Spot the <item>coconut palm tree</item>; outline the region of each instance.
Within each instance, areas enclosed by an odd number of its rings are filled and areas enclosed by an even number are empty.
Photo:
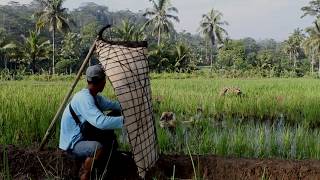
[[[283,51],[289,58],[290,62],[293,62],[293,61],[296,62],[293,60],[293,56],[296,56],[296,51],[294,45],[294,43],[289,39],[285,41],[284,40],[283,47]],[[294,63],[294,67],[295,67],[295,63]]]
[[[132,23],[128,20],[123,20],[120,26],[119,26],[115,28],[115,34],[117,38],[119,38],[124,41],[140,41],[145,39],[144,33],[142,27],[139,27]]]
[[[172,56],[174,57],[173,67],[175,71],[180,72],[189,71],[194,67],[192,67],[195,63],[191,60],[194,60],[193,55],[191,50],[187,45],[182,43],[179,43],[175,45],[175,47],[172,52]]]
[[[63,4],[65,0],[36,0],[42,5],[43,9],[35,14],[38,17],[37,28],[40,29],[46,26],[49,26],[49,31],[53,32],[52,33],[53,54],[52,58],[52,73],[55,74],[55,34],[57,30],[63,33],[70,31],[70,28],[69,23],[73,23],[68,13],[67,14],[67,9],[62,7],[62,3]]]
[[[293,62],[294,69],[295,67],[296,69],[297,59],[301,52],[301,47],[302,43],[305,38],[305,36],[302,31],[302,30],[298,28],[299,29],[295,29],[291,36],[289,36],[288,41],[287,39],[284,43],[284,52],[288,55],[291,62]]]
[[[212,10],[208,13],[203,15],[200,24],[200,29],[201,33],[205,36],[205,39],[210,41],[213,49],[216,45],[220,45],[223,44],[226,35],[227,37],[228,35],[227,31],[222,27],[228,25],[229,25],[228,22],[222,20],[223,14],[217,10],[213,9],[210,9]],[[211,68],[212,66],[212,58],[210,58],[211,64]],[[207,56],[208,54],[208,49],[207,51]],[[205,42],[208,44],[208,41]]]
[[[302,45],[307,55],[311,56],[311,71],[313,71],[313,67],[315,63],[316,60],[317,59],[315,58],[320,56],[320,28],[317,22],[314,22],[315,26],[313,27],[307,28],[306,30],[309,35],[309,37],[304,41]],[[318,71],[320,77],[320,58],[318,58],[319,60],[319,64]]]
[[[0,57],[2,57],[2,58],[5,62],[4,61],[5,67],[6,70],[8,67],[7,68],[8,64],[7,66],[8,62],[8,56],[6,56],[10,54],[9,53],[11,50],[16,48],[16,45],[13,43],[3,44],[5,43],[1,44],[1,41],[0,44]]]
[[[212,45],[213,46],[215,46],[217,41],[217,44],[222,43],[223,43],[224,39],[224,35],[228,35],[227,31],[222,26],[229,25],[228,22],[222,20],[223,14],[220,12],[216,10],[212,9],[208,14],[204,14],[202,17],[202,21],[200,22],[200,26],[202,34],[209,38]]]
[[[150,0],[151,4],[152,2],[153,7],[151,8],[146,9],[146,11],[143,15],[150,19],[146,22],[145,26],[153,25],[153,34],[157,34],[158,38],[158,46],[160,45],[162,32],[163,33],[167,33],[171,30],[169,29],[174,29],[173,27],[172,20],[178,22],[179,22],[179,20],[178,16],[173,15],[172,13],[178,13],[178,9],[172,6],[171,5],[170,0],[157,0],[157,2],[154,0]]]
[[[311,66],[310,67],[311,74],[313,74],[314,70],[315,59],[316,51],[314,51],[317,49],[312,46],[312,40],[313,40],[311,36],[309,36],[309,37],[305,39],[305,40],[302,44],[302,46],[306,55],[310,58],[311,62],[310,63]]]
[[[305,13],[300,17],[302,18],[309,15],[310,16],[316,17],[318,20],[320,16],[320,0],[313,0],[309,2],[308,6],[305,6],[300,9]]]
[[[15,43],[10,42],[10,43],[8,42],[6,37],[5,35],[5,31],[4,29],[0,29],[0,55],[1,59],[5,61],[4,63],[5,65],[5,69],[7,69],[7,66],[8,62],[7,57],[9,50],[11,50],[15,48],[16,48],[16,47]]]
[[[45,41],[41,41],[40,37],[39,36],[39,32],[34,31],[30,31],[28,37],[24,37],[23,35],[24,42],[25,43],[21,44],[21,51],[23,55],[24,62],[30,65],[33,73],[35,73],[37,69],[36,67],[36,63],[40,61],[48,58],[49,54],[50,42],[49,40]]]
[[[308,28],[307,30],[306,28],[306,32],[310,34],[309,35],[304,41],[303,40],[302,47],[305,53],[310,59],[311,60],[310,65],[310,69],[312,75],[314,72],[315,59],[316,55],[317,54],[316,49],[313,45],[313,43],[312,45],[314,39],[313,38],[315,34],[314,35],[314,30],[312,28]]]

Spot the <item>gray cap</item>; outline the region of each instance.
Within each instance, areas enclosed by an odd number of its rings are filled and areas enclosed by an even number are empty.
[[[105,74],[103,69],[101,65],[92,65],[94,66],[89,66],[87,69],[86,73],[87,81],[92,81],[90,82],[97,81],[104,79],[106,75]]]

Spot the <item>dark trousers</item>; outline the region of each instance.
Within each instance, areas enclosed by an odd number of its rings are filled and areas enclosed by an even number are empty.
[[[83,135],[85,141],[96,141],[100,142],[103,146],[108,148],[113,147],[113,150],[116,150],[118,148],[118,144],[116,134],[115,136],[114,130],[102,130],[95,127],[88,122],[87,121],[80,125],[82,135]],[[112,111],[108,113],[107,116],[112,116],[114,117],[121,116],[121,112],[119,111]]]

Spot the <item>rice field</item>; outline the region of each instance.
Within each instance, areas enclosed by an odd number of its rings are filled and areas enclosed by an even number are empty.
[[[319,129],[320,119],[319,103],[320,95],[320,80],[313,79],[220,79],[199,77],[180,79],[156,77],[152,79],[153,102],[157,122],[162,112],[171,111],[175,113],[178,123],[175,135],[158,127],[158,136],[161,153],[181,153],[187,154],[187,145],[193,154],[207,154],[228,155],[246,157],[272,157],[296,159],[303,159],[307,158],[320,159],[320,133]],[[0,82],[0,144],[12,144],[25,147],[38,145],[58,107],[70,85],[72,81],[63,81],[55,80],[50,82],[30,80],[20,81]],[[239,97],[234,95],[220,96],[220,91],[225,87],[239,87],[245,95]],[[49,145],[55,147],[57,146],[59,137],[59,122],[56,127],[56,131]],[[112,88],[108,85],[103,94],[115,100]],[[77,87],[77,91],[86,86],[83,80]],[[119,141],[123,142],[122,134],[119,130]],[[192,121],[192,123],[182,123],[186,121]],[[123,148],[127,147],[124,141]]]

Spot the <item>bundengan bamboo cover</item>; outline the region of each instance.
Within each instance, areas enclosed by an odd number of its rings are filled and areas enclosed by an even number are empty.
[[[144,178],[147,170],[149,170],[156,162],[158,158],[158,147],[155,128],[155,122],[153,112],[151,96],[151,88],[150,84],[148,63],[146,55],[147,53],[147,42],[136,43],[110,42],[99,40],[96,43],[96,51],[98,58],[104,69],[106,74],[114,89],[121,106],[124,119],[124,124],[128,134],[129,143],[130,143],[136,164],[138,168],[138,172],[141,177]]]

